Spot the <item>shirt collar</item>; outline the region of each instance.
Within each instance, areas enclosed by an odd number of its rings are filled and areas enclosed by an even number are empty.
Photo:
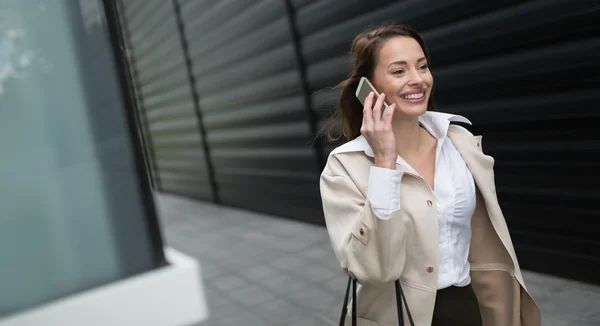
[[[430,111],[427,111],[419,117],[420,124],[424,127],[435,137],[440,141],[444,141],[447,136],[448,130],[451,122],[461,122],[471,125],[471,122],[466,118],[462,116],[446,113]],[[363,151],[367,155],[374,158],[374,154],[365,137],[361,135],[355,139],[340,146],[333,150],[330,155],[349,152],[358,152]]]

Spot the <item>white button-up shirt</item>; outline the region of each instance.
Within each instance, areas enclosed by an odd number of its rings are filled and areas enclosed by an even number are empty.
[[[451,121],[470,123],[465,117],[443,113],[428,111],[418,118],[420,123],[437,141],[434,181],[434,192],[438,212],[439,242],[439,257],[438,290],[451,286],[467,286],[470,282],[470,266],[468,260],[469,249],[471,237],[471,218],[476,205],[475,184],[473,178],[463,159],[447,135],[448,129]],[[381,168],[373,166],[370,171],[367,194],[367,198],[370,202],[376,216],[382,219],[388,219],[391,213],[401,208],[400,197],[400,185],[404,172],[400,170]],[[367,156],[374,157],[373,151],[364,137],[361,136],[335,149],[336,153],[341,152],[364,151]],[[420,178],[426,182],[404,159],[398,156],[397,164],[401,165],[410,173]]]

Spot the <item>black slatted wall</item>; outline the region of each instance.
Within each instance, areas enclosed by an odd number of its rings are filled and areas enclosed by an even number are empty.
[[[194,105],[193,95],[177,17],[173,1],[157,0],[121,0],[123,24],[127,34],[129,54],[132,64],[141,114],[146,127],[144,131],[148,147],[148,154],[151,158],[152,173],[156,187],[164,191],[205,200],[213,200],[215,195],[212,188],[208,162],[206,157],[199,125],[198,113]]]
[[[322,224],[317,181],[323,160],[334,146],[324,144],[322,137],[313,145],[310,139],[326,120],[339,92],[331,88],[343,79],[348,71],[348,49],[353,36],[368,26],[390,20],[411,24],[422,32],[431,54],[438,110],[466,115],[474,124],[470,130],[484,136],[484,151],[495,157],[497,189],[523,268],[599,283],[594,267],[599,266],[600,209],[596,206],[600,196],[594,186],[598,184],[600,111],[595,107],[599,101],[600,5],[589,1],[544,0],[532,1],[500,0],[494,1],[424,0],[413,1],[361,0],[164,1],[123,0],[126,8],[134,65],[137,71],[142,115],[149,118],[149,153],[155,152],[154,174],[160,190],[209,200],[212,187],[221,203]],[[178,32],[171,15],[178,15],[182,29]]]
[[[315,222],[321,218],[317,205],[319,198],[317,183],[318,179],[318,166],[310,146],[311,131],[304,100],[301,78],[297,63],[291,29],[284,2],[279,0],[262,0],[258,1],[215,1],[210,6],[200,1],[181,1],[185,34],[190,45],[189,50],[202,115],[220,201],[224,204],[238,206]]]

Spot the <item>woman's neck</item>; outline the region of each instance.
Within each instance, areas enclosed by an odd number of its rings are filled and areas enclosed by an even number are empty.
[[[392,126],[396,139],[396,144],[399,155],[405,159],[413,157],[419,153],[423,147],[424,144],[427,140],[427,132],[423,132],[423,131],[419,124],[418,117],[413,119],[395,119]]]

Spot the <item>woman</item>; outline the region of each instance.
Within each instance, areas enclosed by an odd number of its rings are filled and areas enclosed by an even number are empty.
[[[526,289],[507,227],[496,197],[493,170],[493,158],[482,153],[480,137],[476,137],[464,128],[449,124],[453,121],[469,123],[465,117],[431,111],[431,98],[434,82],[428,66],[429,59],[422,39],[416,31],[404,25],[384,25],[357,35],[352,44],[353,69],[348,79],[339,85],[342,89],[336,118],[341,118],[342,132],[348,142],[332,151],[321,177],[321,192],[327,227],[334,249],[344,271],[360,283],[357,296],[359,325],[398,325],[394,281],[399,279],[416,325],[541,325],[541,313]],[[354,94],[362,76],[367,77],[381,95],[377,98],[372,94],[361,104]],[[382,111],[384,101],[390,105],[388,110]]]

